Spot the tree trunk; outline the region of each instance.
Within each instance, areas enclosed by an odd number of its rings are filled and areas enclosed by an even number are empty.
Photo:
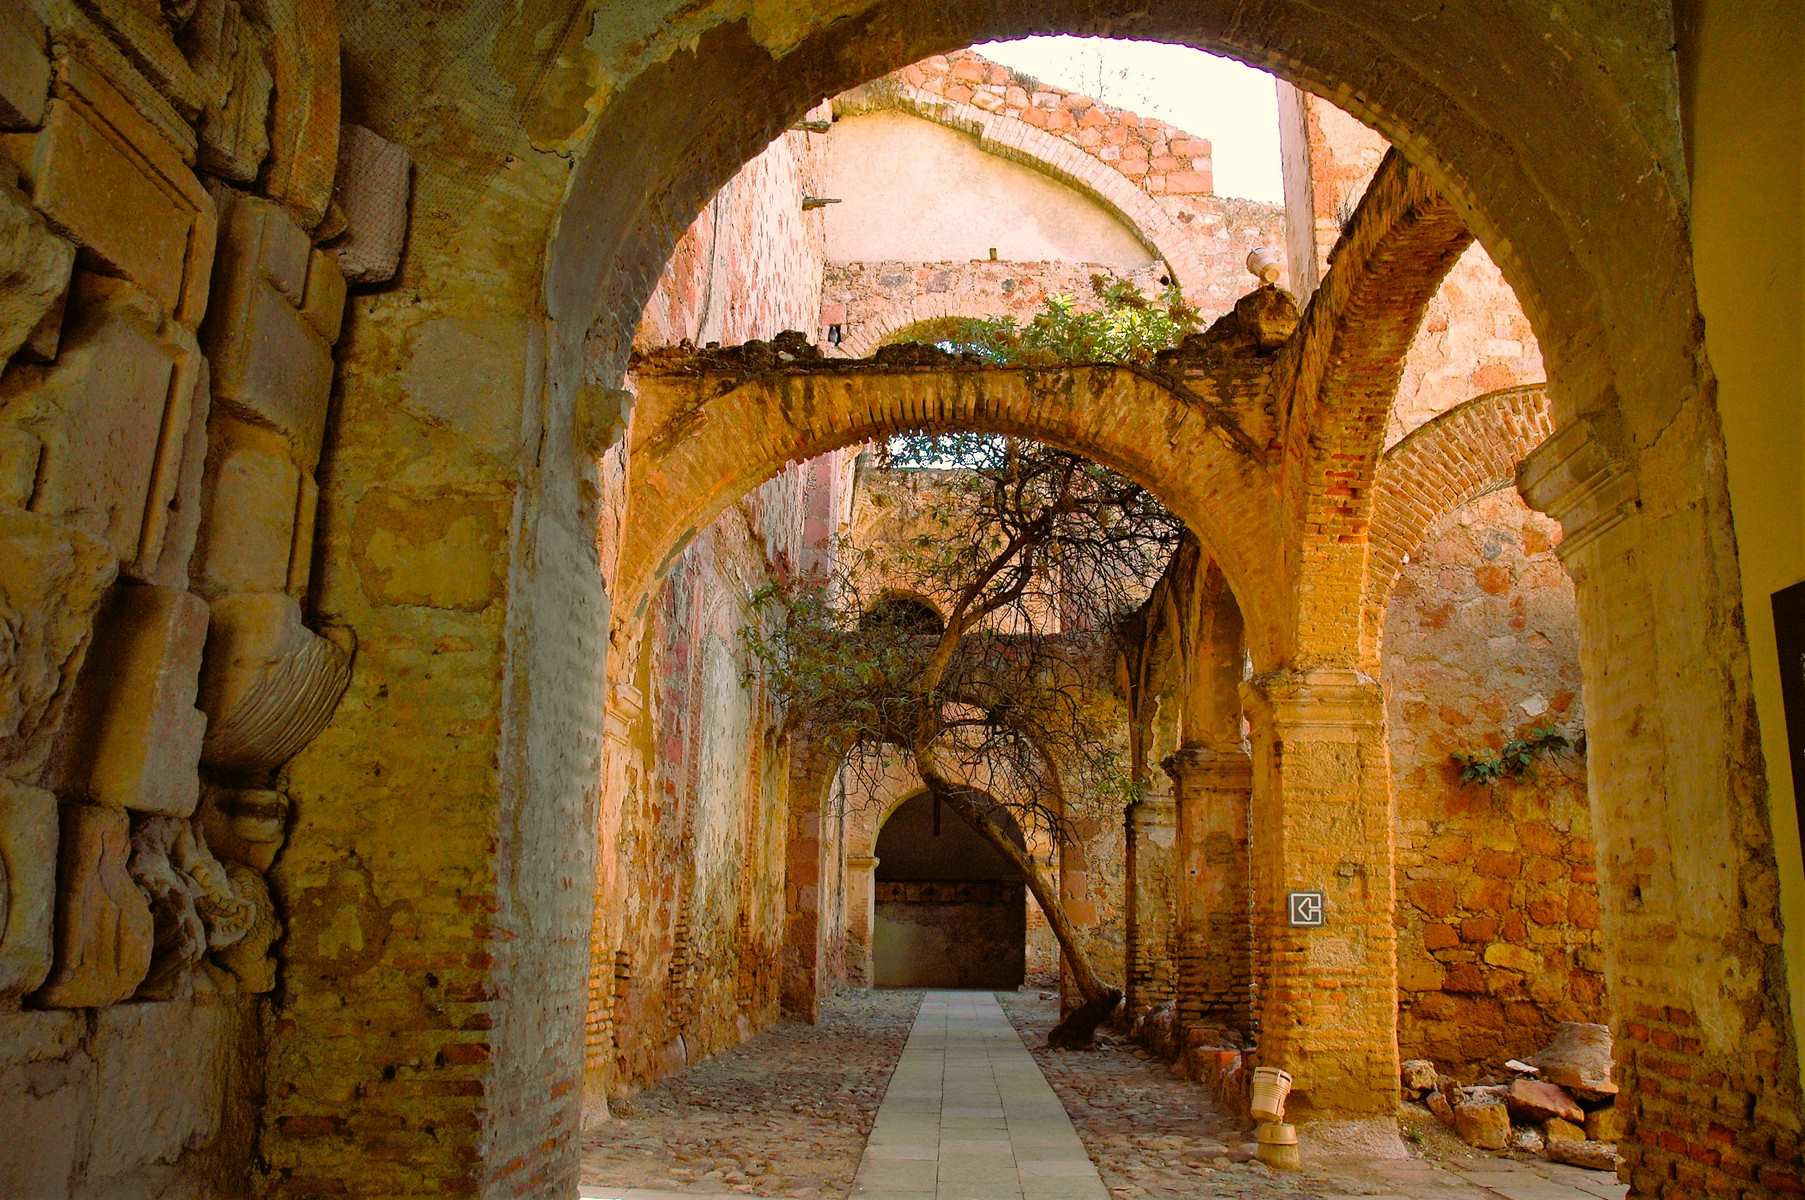
[[[987,811],[990,801],[979,802],[977,790],[953,781],[941,772],[932,749],[918,744],[913,750],[917,770],[931,792],[948,805],[1018,870],[1040,906],[1057,939],[1078,990],[1086,1002],[1101,1000],[1107,988],[1096,975],[1081,941],[1079,930],[1066,914],[1061,899],[1036,862]]]

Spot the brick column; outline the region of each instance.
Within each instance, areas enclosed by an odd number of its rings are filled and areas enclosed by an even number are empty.
[[[846,859],[847,873],[845,902],[846,906],[847,968],[851,983],[866,987],[872,986],[874,981],[873,944],[875,905],[875,869],[881,860],[872,856],[850,856]]]
[[[1238,746],[1214,747],[1181,747],[1162,763],[1174,783],[1177,844],[1177,1015],[1181,1028],[1196,1026],[1246,1035],[1252,1033],[1252,940],[1248,827],[1252,774],[1249,756]]]
[[[1177,817],[1175,800],[1169,795],[1150,794],[1128,807],[1125,817],[1126,877],[1127,900],[1125,961],[1126,971],[1125,995],[1128,1010],[1157,1005],[1174,997],[1174,976],[1172,955],[1175,852]]]
[[[1394,825],[1380,684],[1351,669],[1317,669],[1306,672],[1276,672],[1243,685],[1243,706],[1253,729],[1252,829],[1253,927],[1255,939],[1260,1061],[1288,1069],[1296,1079],[1291,1109],[1298,1117],[1392,1117],[1397,1103],[1396,936],[1394,921]],[[1289,924],[1287,896],[1294,891],[1321,891],[1327,920],[1321,928],[1294,928]]]

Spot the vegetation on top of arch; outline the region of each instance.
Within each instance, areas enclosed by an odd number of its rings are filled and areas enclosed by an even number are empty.
[[[1149,298],[1129,281],[1099,273],[1090,277],[1095,304],[1082,306],[1072,296],[1052,294],[1024,325],[1012,316],[989,318],[944,318],[917,326],[918,337],[900,339],[923,341],[949,353],[966,353],[997,366],[1114,362],[1151,368],[1159,352],[1176,347],[1187,335],[1201,329],[1201,313],[1185,302],[1177,284],[1168,285],[1157,299]],[[995,470],[1003,465],[1007,440],[992,434],[920,432],[896,435],[886,443],[883,465],[894,468]]]

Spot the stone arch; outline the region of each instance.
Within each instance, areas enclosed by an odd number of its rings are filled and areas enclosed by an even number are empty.
[[[1344,656],[1360,636],[1361,609],[1345,591],[1358,574],[1332,565],[1362,555],[1372,516],[1373,479],[1409,346],[1445,274],[1473,240],[1461,216],[1421,172],[1394,150],[1387,154],[1331,256],[1329,269],[1275,371],[1274,386],[1286,447],[1281,488],[1292,543],[1287,547],[1299,605],[1297,653],[1304,658]]]
[[[1415,429],[1386,452],[1376,468],[1368,566],[1361,600],[1361,657],[1375,672],[1380,655],[1386,607],[1408,555],[1417,551],[1436,522],[1483,495],[1514,485],[1519,464],[1553,432],[1553,415],[1543,383],[1503,389],[1470,399]]]
[[[679,374],[661,376],[643,368],[629,456],[630,501],[614,602],[630,617],[642,612],[652,586],[690,537],[733,502],[785,464],[894,432],[930,425],[1024,436],[1082,453],[1143,483],[1189,524],[1216,557],[1249,619],[1249,644],[1257,661],[1269,661],[1278,639],[1265,619],[1276,611],[1271,548],[1278,537],[1269,476],[1252,444],[1225,414],[1129,367],[1102,365],[1052,369],[955,367],[901,368],[872,363],[829,371],[812,368],[739,377]]]
[[[1078,191],[1123,222],[1148,251],[1165,263],[1174,281],[1190,295],[1202,295],[1206,267],[1200,256],[1180,234],[1175,221],[1147,192],[1076,144],[1036,128],[1004,112],[990,112],[971,103],[951,100],[895,79],[885,79],[835,99],[835,116],[882,111],[900,111],[976,138],[981,149],[1000,158],[1028,166]]]
[[[834,358],[856,359],[868,357],[895,335],[913,326],[933,321],[973,316],[957,298],[947,293],[923,293],[889,300],[859,323],[856,331],[830,352]]]
[[[346,77],[385,84],[358,88],[361,117],[415,151],[419,194],[402,286],[363,299],[341,359],[340,452],[368,455],[415,487],[482,484],[467,525],[494,511],[497,621],[467,627],[481,652],[466,675],[504,680],[504,694],[470,729],[477,764],[456,784],[459,806],[509,836],[471,839],[472,888],[497,916],[474,941],[498,958],[469,984],[499,1021],[467,1140],[402,1139],[469,1193],[506,1185],[548,1193],[575,1179],[574,1123],[570,1084],[544,1030],[570,1012],[577,950],[547,871],[583,869],[568,824],[592,813],[598,748],[570,735],[598,707],[606,616],[593,562],[587,450],[606,445],[632,330],[675,238],[728,175],[814,100],[928,54],[990,38],[1056,30],[1186,42],[1268,68],[1377,126],[1450,197],[1522,298],[1548,360],[1561,431],[1522,488],[1535,505],[1564,516],[1587,631],[1589,687],[1622,644],[1591,738],[1600,790],[1602,876],[1638,892],[1638,912],[1606,906],[1657,963],[1643,974],[1650,1013],[1703,1014],[1699,1061],[1759,1098],[1796,1101],[1790,1043],[1772,1095],[1738,1064],[1743,1023],[1787,1029],[1784,975],[1743,914],[1735,940],[1706,956],[1700,912],[1742,914],[1727,897],[1770,894],[1772,865],[1706,850],[1696,831],[1766,827],[1758,759],[1750,769],[1748,673],[1717,426],[1696,324],[1670,14],[1658,6],[1592,6],[1553,17],[1535,0],[1431,11],[1381,0],[1306,7],[1273,0],[1001,0],[984,6],[861,0],[817,11],[795,6],[653,5],[633,20],[595,22],[575,0],[537,0],[514,22],[403,0],[376,10],[346,9]],[[281,1194],[303,1194],[315,1171],[335,1172],[363,1128],[317,1132],[345,1077],[315,1064],[366,1064],[357,1038],[313,1017],[278,1035],[262,1144]],[[383,745],[391,715],[359,694],[293,771],[310,798],[296,844],[343,857],[331,820],[356,828],[365,861],[386,864],[398,837],[363,819],[395,796],[445,785],[438,763],[389,775],[336,768],[350,749]],[[391,381],[431,323],[481,322],[506,352],[480,401],[504,412],[502,428],[464,435],[461,412],[399,426]],[[368,678],[422,674],[394,646],[416,644],[421,607],[366,602],[347,587],[346,611],[370,647]],[[321,500],[329,522],[348,523],[361,489],[338,481]],[[1664,573],[1706,581],[1655,599]],[[376,993],[361,977],[333,978],[356,999]],[[406,73],[391,70],[397,45],[418,48]],[[485,1166],[454,1158],[480,1136]],[[371,950],[385,981],[398,954]],[[1644,462],[1662,488],[1638,489]],[[1691,915],[1675,900],[1708,892]],[[1664,748],[1683,729],[1683,753]]]

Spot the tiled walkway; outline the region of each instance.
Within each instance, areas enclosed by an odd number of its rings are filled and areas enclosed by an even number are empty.
[[[932,991],[926,997],[883,1100],[852,1191],[861,1200],[1108,1200],[1106,1191],[1065,1110],[991,994]]]

